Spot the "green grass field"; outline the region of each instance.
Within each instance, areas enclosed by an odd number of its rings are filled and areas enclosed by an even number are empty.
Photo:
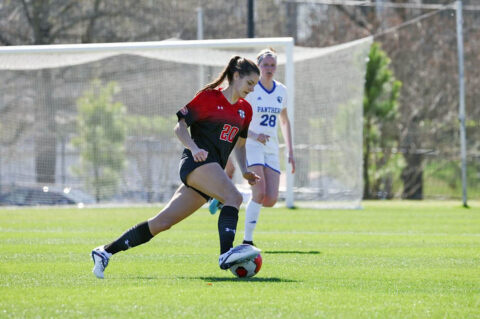
[[[0,318],[248,318],[480,318],[480,202],[473,202],[470,209],[462,208],[459,202],[379,202],[363,202],[363,210],[263,209],[254,242],[262,249],[263,267],[257,276],[247,280],[237,279],[228,271],[221,271],[218,266],[218,251],[217,216],[211,217],[206,208],[144,245],[115,255],[107,268],[105,280],[96,279],[91,272],[92,264],[90,252],[95,246],[109,242],[131,226],[155,214],[158,208],[153,207],[131,208],[103,208],[0,209]],[[236,242],[240,243],[243,233],[243,214],[242,210]]]

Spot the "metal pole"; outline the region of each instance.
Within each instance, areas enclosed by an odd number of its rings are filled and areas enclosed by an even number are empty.
[[[286,7],[286,20],[287,18],[286,24],[287,34],[292,37],[296,40],[297,38],[297,26],[298,10],[297,3],[292,1],[287,1],[286,3],[285,1]]]
[[[385,24],[384,13],[385,12],[384,7],[384,0],[377,0],[375,3],[375,10],[377,19],[380,23],[380,26],[383,28]]]
[[[203,8],[201,7],[199,7],[196,9],[197,13],[197,40],[203,40],[204,33],[203,28]]]
[[[62,191],[65,187],[66,181],[66,167],[65,163],[66,151],[66,138],[62,133],[61,140],[61,173]]]
[[[197,14],[197,40],[203,40],[204,36],[203,25],[203,8],[201,7],[196,8]],[[200,89],[205,85],[204,81],[205,75],[204,65],[199,65],[198,70],[198,88]]]
[[[248,15],[247,13],[248,18],[247,25],[247,37],[249,38],[253,38],[255,37],[255,33],[254,28],[255,30],[254,13],[254,0],[248,0],[248,5],[247,3],[248,9],[247,7]]]
[[[293,144],[295,131],[294,126],[294,106],[295,108],[294,99],[295,85],[294,62],[293,58],[294,50],[294,39],[292,38],[290,42],[286,46],[286,50],[285,79],[285,83],[287,87],[287,110],[288,116],[290,120],[292,139]],[[294,177],[288,164],[287,163],[286,174],[287,189],[286,196],[286,206],[289,208],[294,208]],[[288,157],[288,153],[284,154]]]
[[[463,40],[463,28],[462,5],[462,0],[456,0],[456,22],[457,40],[458,58],[459,80],[459,111],[460,133],[461,168],[462,186],[462,192],[463,206],[468,208],[467,199],[467,186],[466,171],[467,167],[466,160],[466,140],[465,117],[465,97],[464,74],[464,63]]]
[[[2,162],[3,156],[2,151],[2,147],[0,147],[0,195],[1,195],[3,190],[2,183]]]

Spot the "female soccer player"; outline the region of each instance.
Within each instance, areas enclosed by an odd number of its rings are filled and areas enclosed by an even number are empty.
[[[274,79],[277,65],[277,55],[273,49],[264,49],[257,55],[257,64],[261,70],[260,79],[253,92],[247,95],[246,99],[252,106],[253,113],[246,144],[247,154],[247,164],[249,169],[261,178],[259,182],[252,186],[252,196],[246,206],[245,227],[244,239],[243,243],[253,245],[253,233],[256,227],[261,207],[272,207],[277,202],[279,187],[280,170],[279,157],[279,144],[277,134],[279,122],[285,142],[288,155],[288,161],[291,165],[291,172],[295,173],[295,164],[292,141],[290,122],[287,114],[286,103],[287,98],[285,86]]]
[[[259,182],[252,186],[252,196],[246,205],[245,230],[243,244],[253,245],[253,233],[256,227],[261,207],[272,207],[276,203],[278,196],[280,171],[279,158],[279,149],[277,133],[279,121],[286,144],[288,155],[288,161],[291,165],[292,173],[295,173],[295,163],[292,144],[291,129],[286,107],[286,87],[274,79],[277,63],[277,55],[273,49],[264,49],[257,55],[257,63],[261,72],[260,79],[253,92],[247,95],[246,99],[252,106],[253,114],[246,144],[248,168],[260,176]],[[221,200],[213,199],[209,206],[210,213],[214,215],[218,208],[222,208]],[[226,174],[233,175],[234,169],[233,165],[228,165]]]
[[[91,253],[94,263],[93,272],[97,278],[104,278],[104,271],[112,255],[147,242],[159,233],[166,230],[192,214],[212,197],[220,199],[224,204],[218,220],[218,228],[220,243],[219,267],[226,270],[235,264],[258,255],[261,250],[248,245],[240,245],[232,249],[238,220],[238,209],[242,202],[242,196],[223,170],[230,153],[234,148],[238,165],[245,179],[253,186],[259,179],[259,175],[247,170],[245,144],[252,115],[251,105],[243,98],[252,91],[258,81],[260,72],[255,63],[247,59],[235,56],[229,62],[217,79],[203,88],[187,105],[177,112],[178,122],[173,130],[185,147],[180,162],[180,177],[183,183],[163,210],[155,216],[132,227],[111,243],[97,247]],[[228,86],[223,90],[216,89],[227,78]]]

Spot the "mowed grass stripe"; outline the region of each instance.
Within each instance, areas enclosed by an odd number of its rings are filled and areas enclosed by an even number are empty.
[[[474,201],[468,210],[453,202],[383,202],[363,202],[363,210],[263,209],[254,240],[263,251],[264,264],[258,276],[247,280],[238,280],[229,272],[218,269],[218,249],[217,216],[211,216],[205,208],[166,232],[161,234],[147,244],[114,256],[107,270],[105,280],[98,280],[91,273],[90,250],[97,245],[111,241],[131,226],[154,215],[159,207],[97,208],[0,209],[0,318],[88,317],[103,318],[159,317],[174,318],[314,318],[480,318],[480,210]],[[241,210],[236,242],[241,242],[244,214]]]

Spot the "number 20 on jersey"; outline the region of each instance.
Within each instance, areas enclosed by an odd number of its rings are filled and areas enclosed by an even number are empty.
[[[224,124],[223,128],[220,135],[220,140],[227,141],[231,143],[232,143],[236,135],[239,131],[239,129],[238,127],[227,124]]]

